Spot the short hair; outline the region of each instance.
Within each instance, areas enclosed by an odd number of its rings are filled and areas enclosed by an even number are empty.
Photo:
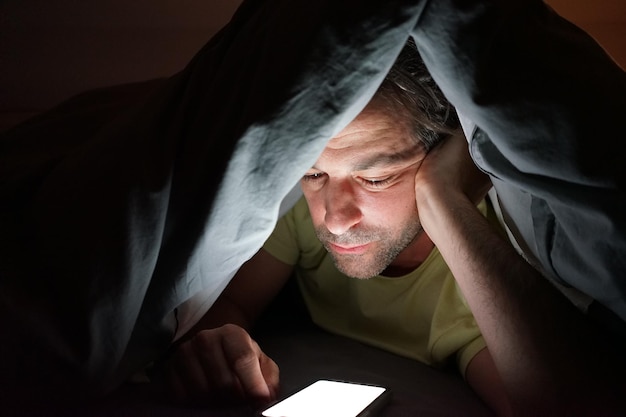
[[[458,131],[460,124],[456,111],[432,78],[421,57],[412,38],[410,37],[386,77],[374,96],[374,100],[380,100],[385,107],[394,112],[405,112],[410,119],[415,139],[421,142],[427,152],[447,137]]]

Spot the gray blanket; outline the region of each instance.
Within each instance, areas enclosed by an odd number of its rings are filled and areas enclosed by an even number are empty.
[[[459,111],[478,126],[470,140],[475,161],[493,176],[511,224],[547,273],[582,289],[620,317],[626,318],[624,273],[626,269],[625,170],[617,151],[620,118],[626,108],[626,80],[623,73],[590,38],[559,18],[537,0],[340,1],[252,0],[244,2],[230,23],[202,49],[184,71],[156,87],[145,85],[121,106],[116,100],[92,105],[62,107],[6,133],[0,141],[0,323],[6,336],[0,348],[0,391],[54,392],[53,387],[68,393],[105,393],[167,349],[177,331],[176,308],[200,291],[214,300],[239,266],[257,251],[273,228],[281,200],[316,159],[328,139],[346,125],[367,103],[408,37],[413,36],[434,77]]]

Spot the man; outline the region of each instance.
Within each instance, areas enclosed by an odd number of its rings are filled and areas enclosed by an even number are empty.
[[[179,397],[195,399],[210,398],[225,388],[220,381],[231,381],[233,390],[242,389],[244,395],[269,400],[276,389],[277,377],[273,363],[254,348],[260,356],[258,365],[265,380],[263,393],[245,376],[230,374],[228,370],[237,366],[231,355],[250,346],[244,331],[233,328],[233,324],[249,330],[259,314],[295,271],[301,291],[314,322],[327,330],[439,367],[455,358],[460,371],[478,394],[501,415],[509,414],[507,401],[496,370],[479,330],[456,285],[453,277],[428,235],[423,232],[415,202],[415,176],[428,151],[453,132],[458,123],[455,112],[433,82],[420,59],[413,42],[408,43],[373,99],[356,119],[330,141],[314,165],[301,179],[304,196],[282,219],[262,249],[242,267],[208,313],[181,345],[167,364],[171,386]],[[488,180],[467,164],[465,174],[479,179],[479,193],[488,189]],[[226,330],[201,330],[229,323]],[[487,208],[484,202],[480,209],[486,214]],[[226,347],[217,347],[223,339]]]
[[[480,127],[467,130],[472,152],[478,163],[492,173],[506,222],[532,265],[510,248],[475,213],[476,194],[465,185],[466,177],[452,175],[465,149],[453,140],[429,154],[416,176],[416,200],[422,226],[444,256],[475,315],[514,410],[521,415],[623,415],[624,369],[622,347],[612,334],[625,325],[601,307],[611,305],[615,315],[626,305],[622,294],[624,257],[620,256],[624,241],[623,191],[623,165],[614,160],[619,153],[606,154],[608,164],[599,161],[610,145],[593,148],[595,137],[610,143],[620,131],[617,115],[623,110],[624,95],[612,93],[611,89],[625,92],[623,72],[586,36],[557,17],[539,2],[470,2],[460,11],[451,1],[432,2],[412,33],[434,76],[451,100]],[[600,314],[585,314],[576,308],[543,277],[556,277],[605,301],[599,304]],[[573,65],[583,51],[595,71]],[[593,97],[608,107],[589,107],[593,101],[584,97]],[[559,72],[565,59],[575,71]],[[565,80],[577,80],[575,91],[565,85]],[[551,50],[556,45],[568,46],[563,50]],[[478,22],[490,22],[478,30]],[[595,131],[597,120],[605,120]],[[596,223],[601,235],[592,230]]]
[[[82,110],[36,120],[3,136],[0,152],[0,324],[8,336],[0,346],[0,395],[13,400],[12,391],[22,392],[27,400],[36,395],[100,395],[113,389],[131,373],[161,355],[173,341],[179,305],[200,293],[210,306],[234,271],[257,251],[272,230],[280,201],[318,157],[326,143],[360,112],[371,97],[407,38],[412,35],[434,78],[455,107],[478,128],[466,130],[473,157],[492,177],[504,219],[528,258],[545,273],[593,297],[588,316],[568,308],[527,264],[517,264],[522,280],[509,281],[494,273],[489,281],[463,281],[464,274],[454,273],[458,281],[473,284],[465,292],[509,395],[517,405],[535,404],[546,415],[561,414],[564,406],[608,404],[605,393],[616,394],[624,371],[612,363],[623,357],[606,333],[626,327],[625,256],[626,228],[625,169],[615,143],[622,134],[626,84],[623,72],[589,36],[553,14],[540,0],[436,0],[391,0],[383,2],[254,0],[244,2],[234,18],[187,67],[147,100],[111,119],[88,118]],[[446,250],[417,191],[423,226],[445,255]],[[427,158],[420,170],[440,160]],[[455,270],[449,253],[445,259]]]

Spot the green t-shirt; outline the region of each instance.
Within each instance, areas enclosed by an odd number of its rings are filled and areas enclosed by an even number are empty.
[[[467,366],[476,353],[486,346],[478,327],[449,269],[436,247],[420,266],[411,273],[400,277],[377,276],[369,279],[357,279],[346,276],[337,270],[331,257],[317,238],[305,199],[301,198],[292,209],[279,220],[275,229],[264,245],[266,251],[281,261],[294,266],[299,286],[313,321],[324,329],[436,367],[444,366],[453,355],[463,376]],[[479,207],[482,212],[486,213],[486,205],[483,201]]]

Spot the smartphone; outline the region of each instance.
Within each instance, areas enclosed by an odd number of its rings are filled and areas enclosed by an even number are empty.
[[[318,380],[297,392],[261,411],[260,415],[265,417],[357,417],[374,416],[388,403],[391,397],[390,391],[384,387],[351,382],[331,380]]]

